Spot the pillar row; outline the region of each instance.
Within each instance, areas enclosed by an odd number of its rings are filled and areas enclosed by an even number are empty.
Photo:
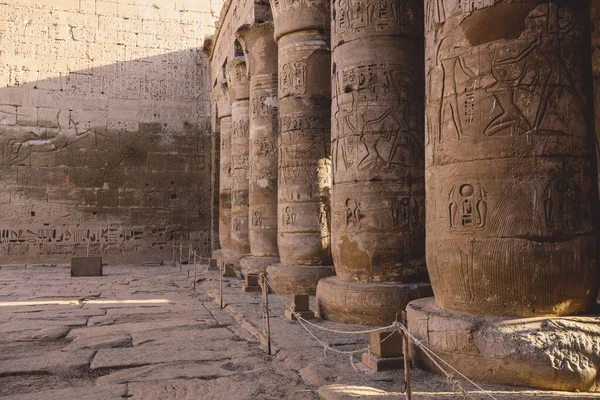
[[[568,338],[569,343],[597,343],[597,319],[579,316],[575,325],[566,316],[585,313],[595,304],[598,285],[596,230],[593,215],[598,206],[597,183],[592,169],[593,129],[587,83],[591,80],[588,38],[589,3],[547,0],[456,2],[425,1],[427,98],[426,117],[427,265],[436,300],[416,300],[408,307],[409,327],[413,334],[470,378],[507,384],[565,390],[588,390],[595,385],[600,365],[583,346],[563,346],[558,338]],[[580,360],[574,368],[568,360]]]
[[[428,281],[425,262],[424,122],[424,103],[422,2],[409,0],[387,2],[372,16],[362,0],[334,1],[332,16],[332,149],[334,176],[332,206],[332,253],[337,276],[320,281],[317,295],[319,310],[324,318],[341,322],[380,325],[390,324],[411,300],[432,295]]]
[[[275,28],[275,38],[278,45],[279,103],[278,228],[278,247],[281,263],[267,268],[271,280],[278,291],[314,293],[319,279],[333,274],[330,245],[331,195],[330,116],[331,101],[329,24],[330,2],[325,0],[305,2],[284,0],[272,3]]]
[[[277,243],[278,216],[277,207],[277,188],[278,148],[277,144],[278,126],[278,91],[277,46],[273,39],[274,27],[272,22],[258,23],[240,28],[236,34],[242,44],[244,50],[250,83],[249,96],[250,100],[249,125],[249,153],[250,167],[249,190],[249,240],[251,257],[244,258],[240,263],[243,273],[264,273],[268,266],[279,262]]]

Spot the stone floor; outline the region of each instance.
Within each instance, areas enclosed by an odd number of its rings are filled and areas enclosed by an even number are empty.
[[[360,363],[360,353],[354,358],[324,350],[299,324],[282,319],[286,298],[269,295],[274,356],[268,356],[265,351],[263,308],[260,293],[242,293],[240,279],[230,278],[224,281],[225,309],[218,306],[218,273],[206,271],[206,266],[199,267],[197,288],[194,292],[184,264],[182,272],[174,266],[132,266],[106,267],[104,278],[70,278],[68,266],[0,266],[0,399],[167,399],[354,399],[359,398],[394,399],[403,398],[403,372],[372,373]],[[412,382],[414,399],[458,399],[463,397],[453,392],[452,385],[436,375],[415,368]],[[484,385],[496,399],[535,399],[598,398],[598,394],[557,393]],[[315,335],[335,349],[354,350],[367,346],[367,335],[339,335],[312,329]],[[346,330],[362,328],[317,321],[321,326]],[[475,392],[474,399],[491,398]]]

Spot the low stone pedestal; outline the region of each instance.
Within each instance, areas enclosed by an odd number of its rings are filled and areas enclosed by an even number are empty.
[[[265,273],[268,267],[275,264],[277,264],[281,261],[277,258],[261,257],[257,257],[249,256],[251,257],[246,257],[240,260],[240,269],[243,275],[250,274],[258,274]]]
[[[571,391],[590,391],[597,390],[600,362],[598,351],[600,347],[600,314],[591,316],[522,318],[480,316],[471,314],[444,310],[436,307],[433,297],[412,302],[407,306],[408,331],[446,361],[472,380],[516,386],[527,386],[545,389]],[[411,359],[427,369],[436,370],[431,362],[414,343],[410,341]]]
[[[218,263],[216,258],[212,258],[210,259],[209,260],[208,271],[217,271],[219,270]]]
[[[335,277],[320,280],[317,290],[317,303],[321,318],[335,322],[377,326],[386,326],[395,321],[398,314],[405,310],[407,304],[416,299],[433,295],[430,284],[424,283],[404,284],[358,283],[343,282]]]
[[[229,277],[233,278],[237,277],[236,271],[229,265],[228,264],[224,264],[223,277]]]
[[[71,259],[71,277],[82,277],[99,276],[103,276],[102,257],[77,257]]]
[[[303,319],[315,319],[315,313],[310,309],[309,302],[309,294],[293,294],[291,297],[292,302],[291,306],[292,310],[285,310],[284,314],[285,318],[291,320],[295,320],[297,319],[295,314],[299,314]]]
[[[293,266],[278,264],[274,264],[266,268],[269,280],[277,293],[293,294],[291,293],[306,293],[311,295],[315,294],[319,280],[336,274],[333,266],[315,266],[293,265]]]
[[[262,291],[262,287],[259,284],[259,275],[257,274],[246,274],[245,277],[245,283],[242,287],[242,291],[245,292],[258,292]]]
[[[371,348],[369,353],[364,353],[362,357],[362,362],[369,368],[378,372],[381,371],[403,369],[404,365],[404,361],[402,347],[402,335],[396,330],[392,331],[387,331],[371,332],[370,337],[370,346]]]

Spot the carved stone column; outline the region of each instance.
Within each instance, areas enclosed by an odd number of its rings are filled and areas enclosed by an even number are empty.
[[[596,230],[592,216],[598,205],[596,179],[591,169],[593,130],[589,122],[589,48],[586,36],[589,17],[588,2],[494,0],[474,2],[426,1],[427,134],[426,138],[427,238],[427,263],[435,296],[435,305],[431,299],[414,301],[408,306],[410,330],[471,379],[566,390],[587,390],[595,384],[600,365],[592,349],[600,343],[598,320],[588,317],[560,318],[588,311],[595,302],[598,288]]]
[[[232,181],[231,202],[231,248],[235,254],[227,261],[239,265],[239,259],[250,252],[248,233],[248,225],[249,167],[249,83],[247,78],[246,63],[242,58],[236,58],[227,64],[227,78],[232,111],[231,146]]]
[[[432,295],[425,264],[425,208],[424,163],[423,23],[422,0],[399,0],[365,7],[365,2],[357,0],[333,2],[332,37],[333,79],[332,90],[332,152],[334,177],[332,207],[332,252],[337,276],[321,280],[318,287],[317,300],[322,317],[340,322],[379,325],[391,324],[411,300]]]
[[[598,172],[598,178],[600,183],[600,0],[590,0],[590,15],[592,23],[592,34],[591,38],[592,48],[592,65],[594,96],[594,111],[596,138],[595,147],[597,160],[596,164]]]
[[[250,137],[250,146],[249,223],[249,239],[251,256],[241,260],[240,264],[243,274],[265,272],[268,265],[278,263],[277,232],[278,221],[277,204],[278,131],[277,62],[277,47],[273,37],[274,30],[273,22],[245,26],[238,30],[237,35],[244,49],[250,82],[250,121],[249,125]]]
[[[214,257],[222,257],[224,253],[231,252],[231,105],[227,88],[225,87],[216,89],[222,92],[218,96],[217,107],[218,129],[220,136],[220,163],[219,186],[219,240],[221,248],[220,253]]]
[[[278,44],[279,84],[279,120],[278,237],[278,246],[281,264],[268,267],[269,277],[278,290],[284,292],[303,292],[314,293],[319,279],[333,274],[330,246],[330,200],[331,178],[330,135],[330,115],[331,101],[329,27],[330,4],[329,0],[309,1],[280,0],[271,3],[275,26],[275,38]]]

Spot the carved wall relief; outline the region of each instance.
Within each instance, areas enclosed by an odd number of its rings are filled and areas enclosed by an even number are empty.
[[[585,5],[551,1],[542,3],[530,1],[516,3],[504,1],[456,2],[426,1],[427,107],[426,161],[428,200],[427,244],[428,266],[438,305],[448,309],[496,315],[563,315],[583,311],[592,303],[598,283],[595,269],[592,212],[597,203],[589,161],[591,132],[587,122],[587,100],[584,88],[584,73],[588,60],[583,36],[587,11]],[[513,21],[511,31],[501,27],[506,17]]]
[[[334,4],[333,18],[334,28],[333,44],[332,155],[335,180],[332,205],[333,223],[332,251],[338,279],[349,282],[407,282],[420,279],[425,273],[424,254],[424,160],[423,122],[424,106],[422,63],[422,12],[417,2],[409,1],[371,2],[341,1]]]

